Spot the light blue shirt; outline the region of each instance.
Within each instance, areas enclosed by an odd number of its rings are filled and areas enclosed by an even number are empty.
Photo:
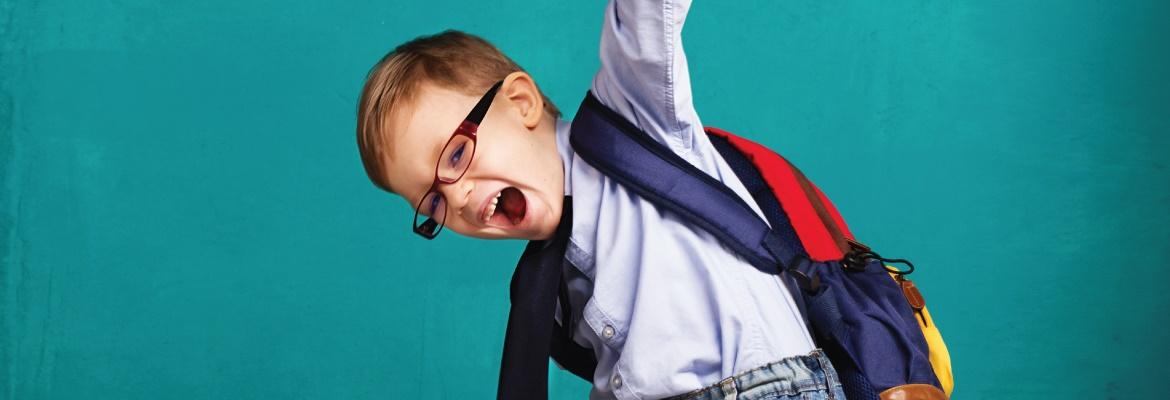
[[[676,395],[716,383],[723,378],[791,356],[807,354],[815,348],[792,299],[779,277],[761,272],[721,244],[714,236],[683,223],[678,216],[661,210],[588,165],[573,152],[568,141],[570,122],[559,119],[556,127],[557,143],[566,171],[565,192],[572,196],[573,223],[565,267],[576,343],[593,349],[598,359],[590,398],[647,399]],[[680,34],[690,1],[614,1],[607,6],[600,45],[601,68],[590,87],[599,100],[706,173],[726,184],[764,218],[757,205],[708,139],[692,103],[690,80]]]

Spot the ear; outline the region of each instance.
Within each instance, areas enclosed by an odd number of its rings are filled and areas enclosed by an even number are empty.
[[[530,74],[520,71],[509,73],[505,78],[500,90],[502,96],[510,102],[518,112],[524,126],[530,129],[535,128],[544,117],[544,109],[543,98]]]

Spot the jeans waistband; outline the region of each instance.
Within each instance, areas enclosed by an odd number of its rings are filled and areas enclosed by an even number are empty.
[[[728,398],[759,398],[765,395],[795,395],[803,392],[816,391],[826,392],[826,399],[844,400],[844,396],[837,397],[833,395],[841,392],[840,384],[835,370],[822,350],[816,349],[806,355],[789,357],[728,377],[713,385],[688,393],[670,398],[670,400],[718,400]]]

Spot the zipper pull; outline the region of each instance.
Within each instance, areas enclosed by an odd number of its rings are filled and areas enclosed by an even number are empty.
[[[902,275],[897,275],[896,281],[897,280],[910,306],[923,322],[924,326],[929,326],[922,312],[925,306],[925,301],[922,295],[913,282]]]

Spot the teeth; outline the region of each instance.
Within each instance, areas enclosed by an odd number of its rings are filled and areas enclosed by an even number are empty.
[[[484,222],[486,222],[492,218],[497,208],[498,203],[500,198],[502,194],[502,191],[494,197],[489,205],[484,217]]]

